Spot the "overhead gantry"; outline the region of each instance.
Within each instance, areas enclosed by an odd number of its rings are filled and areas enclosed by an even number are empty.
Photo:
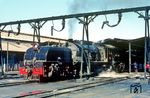
[[[22,27],[20,26],[23,24],[29,24],[33,29],[34,30],[33,35],[33,42],[35,42],[35,38],[37,38],[38,43],[40,43],[40,30],[46,22],[51,21],[52,21],[53,26],[52,24],[51,29],[51,33],[53,36],[53,31],[61,31],[65,28],[65,20],[67,19],[74,18],[78,20],[79,22],[83,24],[82,45],[83,44],[84,38],[85,36],[88,42],[89,40],[89,33],[88,29],[89,29],[88,25],[97,17],[100,15],[105,15],[106,20],[103,23],[102,28],[106,25],[110,27],[114,27],[118,25],[121,21],[123,14],[124,13],[133,12],[138,14],[139,16],[139,18],[143,18],[145,22],[145,51],[144,66],[144,70],[145,68],[146,62],[149,61],[150,63],[150,51],[147,49],[150,49],[149,31],[149,18],[150,20],[149,14],[150,6],[145,6],[143,7],[138,7],[130,8],[118,9],[103,11],[92,12],[86,13],[73,14],[67,15],[56,16],[41,18],[25,20],[21,20],[17,21],[6,22],[0,23],[0,45],[1,53],[0,51],[1,57],[1,62],[3,62],[2,57],[2,50],[1,37],[1,33],[4,29],[5,31],[5,27],[11,25],[17,25],[17,29],[18,31],[14,34],[18,35],[20,32]],[[118,20],[116,24],[110,25],[106,15],[110,15],[111,14],[118,14]],[[56,20],[62,20],[62,28],[59,30],[57,30],[55,27],[54,29],[54,25],[53,21]],[[89,64],[88,62],[87,71],[89,75],[90,73],[90,59],[88,59]],[[82,62],[81,63],[81,68],[80,75],[82,78]],[[142,14],[141,11],[146,13],[145,14],[145,15]],[[128,66],[130,67],[129,71],[129,73],[131,69],[131,65]],[[80,60],[83,61],[83,57],[82,56],[82,60]],[[4,64],[2,63],[1,63],[2,65]],[[86,33],[86,37],[85,35]],[[146,73],[146,70],[145,71]]]

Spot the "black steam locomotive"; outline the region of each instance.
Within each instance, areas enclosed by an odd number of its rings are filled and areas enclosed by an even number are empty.
[[[81,41],[67,41],[66,43],[60,46],[56,45],[50,45],[52,46],[47,45],[43,46],[35,46],[28,49],[24,55],[24,59],[23,66],[20,67],[20,75],[24,77],[35,79],[42,81],[46,79],[62,77],[64,78],[68,78],[79,77],[81,74],[81,72],[83,76],[88,74],[92,75],[93,74],[97,74],[100,70],[101,72],[102,66],[108,69],[110,64],[111,66],[111,62],[108,62],[108,58],[110,57],[106,57],[104,56],[108,55],[105,50],[106,50],[97,45],[92,43],[93,42],[82,42],[82,44],[81,45]]]

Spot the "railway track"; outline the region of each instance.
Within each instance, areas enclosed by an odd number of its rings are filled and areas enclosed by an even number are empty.
[[[11,79],[19,79],[21,77],[19,76],[15,77],[1,77],[0,80]]]
[[[51,90],[39,90],[25,93],[18,96],[11,97],[14,98],[20,98],[27,97],[46,98],[54,96],[56,96],[69,93],[82,90],[95,87],[103,85],[105,85],[116,82],[122,81],[127,79],[129,78],[125,78],[126,77],[122,78],[108,78],[95,81],[88,83],[81,84],[73,86],[62,88],[55,89]]]
[[[4,83],[0,83],[0,88],[3,87],[7,87],[20,85],[28,84],[36,82],[37,81],[18,81],[20,82],[16,82]]]

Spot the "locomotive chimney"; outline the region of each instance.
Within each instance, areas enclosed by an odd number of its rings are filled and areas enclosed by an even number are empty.
[[[73,39],[68,39],[68,42],[73,42]]]

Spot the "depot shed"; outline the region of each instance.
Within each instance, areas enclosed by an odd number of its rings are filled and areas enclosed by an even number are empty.
[[[0,62],[1,66],[3,64],[7,65],[7,69],[14,68],[15,66],[19,66],[19,63],[23,61],[25,51],[29,48],[33,46],[33,35],[31,34],[20,33],[19,35],[16,35],[12,33],[11,34],[8,32],[1,32],[1,36],[2,50],[2,54]],[[41,39],[41,43],[47,42],[52,43],[64,43],[65,40],[63,39],[49,37],[43,36],[41,36],[40,39]],[[37,42],[36,39],[35,42]]]

